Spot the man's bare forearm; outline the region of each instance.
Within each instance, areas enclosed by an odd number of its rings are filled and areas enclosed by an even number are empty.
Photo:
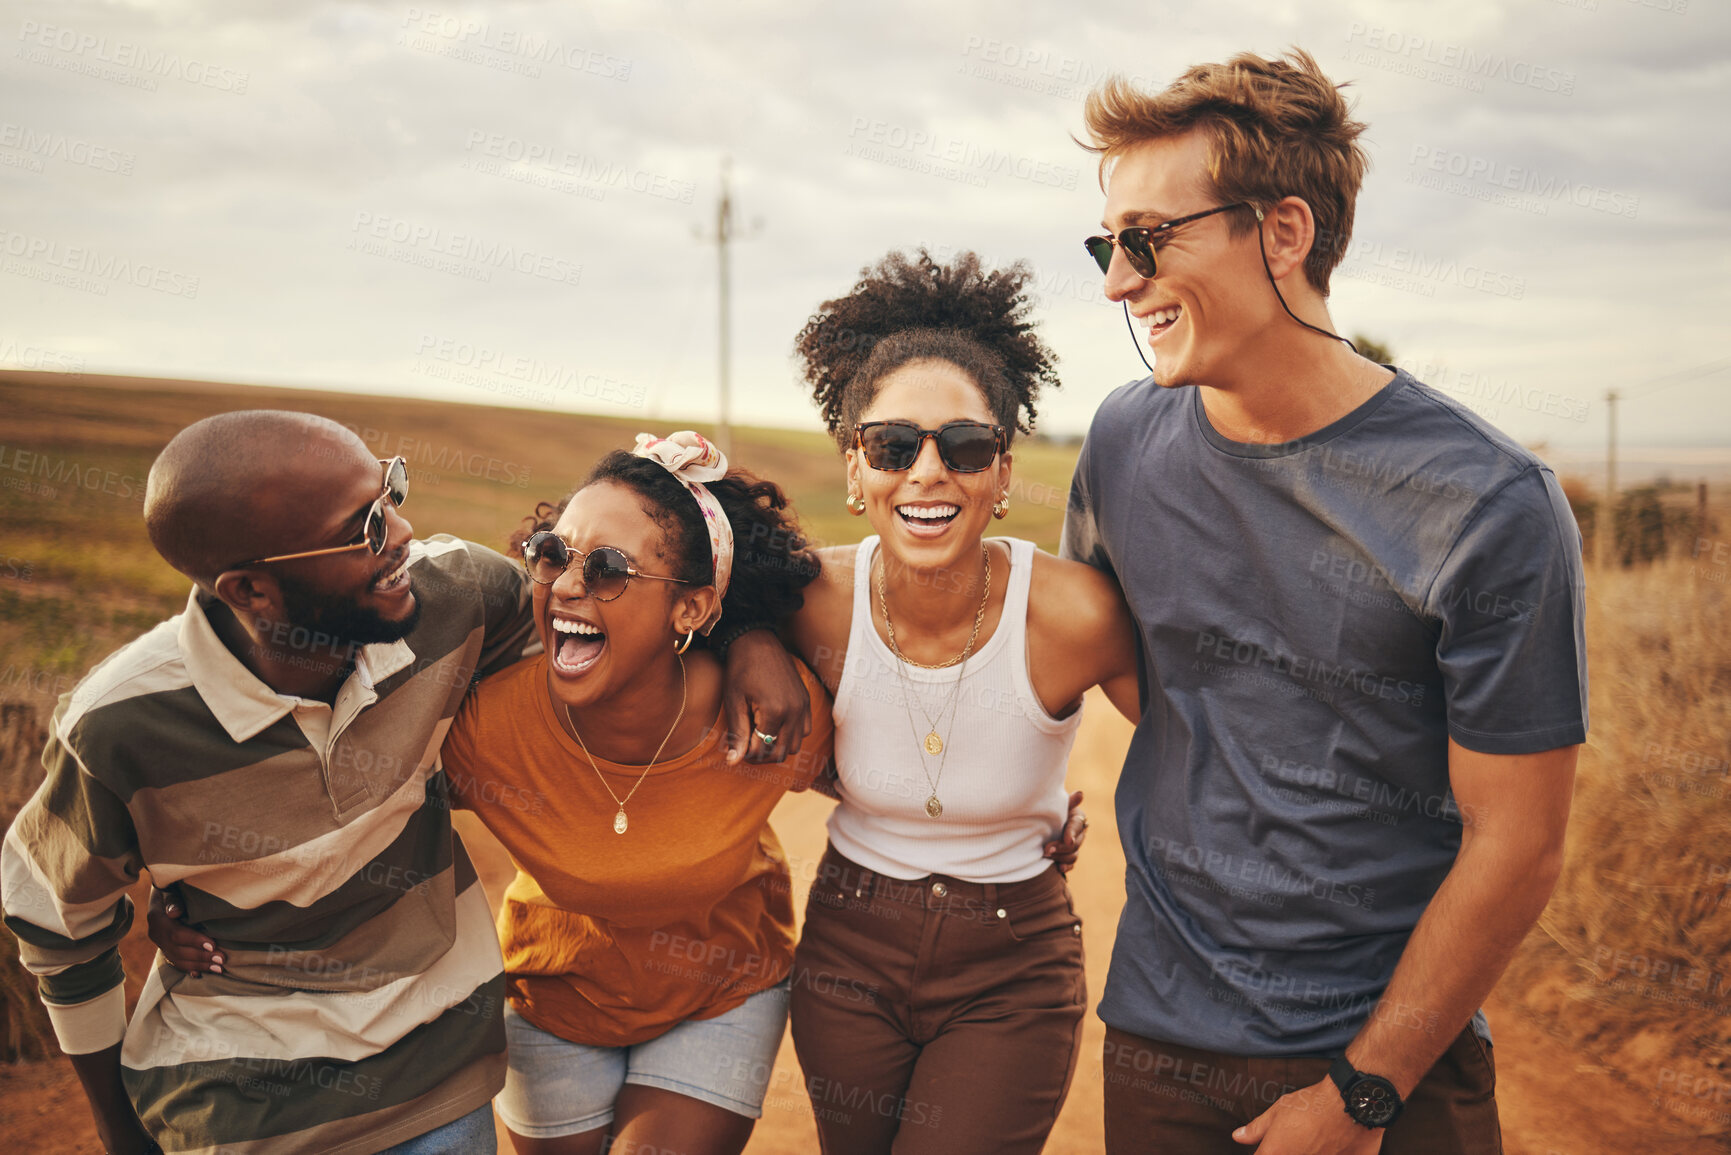
[[[1561,846],[1515,846],[1493,843],[1469,834],[1455,862],[1411,936],[1389,984],[1368,1021],[1345,1053],[1356,1068],[1388,1078],[1403,1097],[1409,1095],[1472,1017],[1502,975],[1520,942],[1539,918],[1554,886],[1561,860]]]

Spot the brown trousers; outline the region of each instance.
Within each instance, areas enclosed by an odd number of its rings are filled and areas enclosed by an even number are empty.
[[[829,848],[813,884],[792,974],[792,1032],[825,1155],[1040,1152],[1065,1099],[1079,1054],[1086,993],[1080,926],[1063,877],[1054,867],[1027,881],[1005,885],[971,884],[937,874],[909,882],[876,875]]]
[[[1106,1151],[1113,1155],[1244,1155],[1250,1149],[1233,1141],[1230,1132],[1257,1117],[1283,1095],[1325,1079],[1330,1064],[1327,1058],[1270,1059],[1237,1057],[1144,1038],[1108,1027],[1103,1053]],[[1494,1094],[1495,1074],[1491,1048],[1468,1027],[1451,1045],[1408,1098],[1402,1116],[1386,1131],[1380,1155],[1500,1155],[1502,1148]]]

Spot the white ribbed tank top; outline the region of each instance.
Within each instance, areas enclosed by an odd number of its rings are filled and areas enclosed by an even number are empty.
[[[861,542],[856,556],[853,619],[833,713],[837,728],[835,755],[842,800],[828,821],[830,841],[847,858],[886,876],[908,880],[937,872],[971,882],[1009,883],[1033,877],[1048,867],[1042,846],[1059,835],[1068,809],[1064,781],[1068,754],[1081,720],[1081,709],[1061,721],[1050,716],[1035,695],[1028,672],[1026,626],[1034,547],[1028,540],[999,538],[1011,551],[1011,567],[1002,617],[991,638],[970,657],[959,687],[956,668],[933,670],[902,666],[873,626],[871,565],[879,539],[874,535]],[[935,718],[947,755],[929,756],[922,746],[929,718]],[[932,788],[935,779],[943,815],[934,821],[925,810]],[[905,697],[910,689],[924,703],[925,715]],[[952,715],[946,706],[953,689],[956,704]]]

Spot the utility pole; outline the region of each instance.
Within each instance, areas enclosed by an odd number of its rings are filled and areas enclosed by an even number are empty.
[[[1608,390],[1606,394],[1607,414],[1607,439],[1605,495],[1602,507],[1603,517],[1596,533],[1595,561],[1601,569],[1614,562],[1614,539],[1616,515],[1617,486],[1616,479],[1616,406],[1619,396],[1616,390]]]
[[[1676,372],[1632,387],[1621,392],[1613,389],[1606,392],[1607,419],[1606,482],[1604,500],[1604,513],[1595,532],[1595,564],[1601,567],[1614,563],[1617,489],[1616,474],[1616,406],[1619,399],[1643,399],[1663,389],[1713,376],[1731,368],[1731,356]],[[1701,495],[1700,518],[1705,519],[1705,493]]]
[[[720,189],[713,235],[698,229],[697,234],[701,239],[716,242],[718,249],[718,329],[719,333],[718,350],[719,411],[715,442],[724,454],[732,455],[731,434],[730,358],[731,352],[730,313],[730,268],[729,247],[730,241],[747,239],[755,235],[762,223],[755,219],[750,228],[742,231],[737,228],[734,221],[730,182],[731,157],[724,157],[721,163]]]

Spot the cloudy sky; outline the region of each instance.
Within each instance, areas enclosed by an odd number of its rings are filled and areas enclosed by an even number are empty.
[[[1079,433],[1105,392],[1144,371],[1079,242],[1101,217],[1092,159],[1073,144],[1085,91],[1111,72],[1161,86],[1190,63],[1302,45],[1355,94],[1374,164],[1331,304],[1337,327],[1384,339],[1402,363],[1524,440],[1583,447],[1602,443],[1607,388],[1637,393],[1618,414],[1629,444],[1731,447],[1731,133],[1731,9],[1716,0],[1257,0],[932,4],[577,2],[475,5],[263,0],[7,3],[0,6],[0,364],[355,389],[700,421],[716,415],[717,253],[699,234],[713,229],[720,164],[731,156],[740,227],[751,234],[732,248],[735,418],[816,427],[793,373],[790,341],[816,304],[849,288],[861,266],[900,246],[1031,262],[1066,387],[1042,408],[1046,430]]]

